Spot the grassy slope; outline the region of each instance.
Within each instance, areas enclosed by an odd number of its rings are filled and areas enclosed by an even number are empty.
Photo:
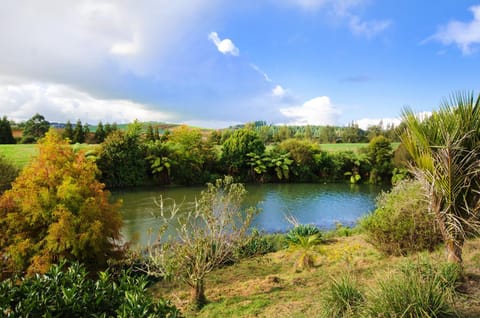
[[[0,144],[0,155],[2,155],[12,162],[13,164],[19,168],[22,168],[30,162],[33,157],[37,155],[38,152],[37,145],[33,144],[24,144],[6,145]],[[84,149],[94,147],[97,145],[77,144],[71,146],[77,149]]]
[[[320,246],[315,269],[298,272],[294,272],[295,255],[290,252],[282,251],[256,258],[245,260],[236,265],[217,270],[208,276],[206,284],[206,295],[210,303],[198,313],[198,317],[318,317],[322,307],[321,296],[331,277],[336,277],[346,272],[352,274],[366,292],[373,289],[378,280],[388,277],[393,267],[407,258],[405,257],[384,257],[365,241],[361,235],[335,239],[328,244]],[[480,317],[480,238],[467,242],[465,249],[465,269],[467,274],[466,293],[459,296],[456,305],[461,317]],[[152,292],[157,295],[163,295],[173,300],[180,308],[185,308],[189,294],[188,287],[165,282],[161,282],[152,287]],[[440,250],[429,255],[435,260],[444,261],[444,251]],[[408,257],[412,260],[418,259],[418,254]],[[187,317],[193,317],[193,313],[187,313]]]

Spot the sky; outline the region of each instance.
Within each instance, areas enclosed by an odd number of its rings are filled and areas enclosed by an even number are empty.
[[[52,122],[78,121],[91,124],[106,122],[128,123],[134,120],[180,123],[209,128],[220,128],[235,124],[259,120],[272,124],[346,125],[355,121],[362,129],[377,123],[397,123],[405,106],[419,112],[434,110],[454,92],[480,92],[480,1],[456,0],[423,1],[403,0],[248,0],[244,1],[210,0],[0,0],[0,115],[21,122],[39,113]]]

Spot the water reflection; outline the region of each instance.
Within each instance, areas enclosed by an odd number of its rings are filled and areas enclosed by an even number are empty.
[[[286,231],[291,225],[286,221],[285,216],[291,214],[302,223],[311,223],[323,228],[331,228],[338,222],[347,225],[352,225],[363,215],[374,209],[374,199],[382,189],[376,186],[370,185],[328,184],[267,184],[263,185],[247,185],[248,195],[245,206],[257,206],[263,210],[255,219],[252,226],[268,232],[279,232]],[[163,188],[143,189],[132,191],[116,192],[113,198],[122,198],[124,202],[121,211],[124,221],[123,234],[127,241],[138,237],[140,244],[146,244],[149,237],[148,232],[153,230],[152,238],[160,225],[159,220],[154,216],[159,214],[159,208],[155,203],[160,197],[174,200],[178,203],[184,202],[185,206],[194,201],[205,187],[178,187],[176,188]]]

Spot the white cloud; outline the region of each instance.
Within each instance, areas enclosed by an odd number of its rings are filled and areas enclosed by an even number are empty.
[[[301,106],[285,108],[280,109],[280,111],[283,115],[292,120],[287,124],[298,125],[336,125],[338,118],[341,114],[340,110],[334,107],[331,103],[329,97],[325,96],[320,96],[307,101]]]
[[[276,85],[272,90],[272,95],[277,97],[281,97],[285,96],[287,92],[286,91],[281,85]]]
[[[354,15],[350,16],[349,27],[352,32],[357,35],[363,35],[369,38],[373,37],[386,29],[391,25],[391,21],[387,20],[377,21],[376,20],[370,21],[363,21],[357,16]]]
[[[469,22],[451,21],[446,25],[439,28],[438,32],[426,40],[435,40],[440,42],[445,45],[455,44],[459,47],[463,54],[468,54],[472,53],[472,46],[476,44],[480,44],[480,5],[469,7],[469,9],[473,14],[473,20]]]
[[[218,51],[222,53],[223,54],[230,54],[234,56],[238,56],[239,54],[239,50],[230,39],[226,38],[226,39],[221,40],[216,32],[211,32],[208,37],[215,45],[217,47]]]
[[[365,36],[369,38],[373,37],[387,29],[393,22],[389,20],[372,20],[370,21],[364,20],[358,15],[354,13],[357,8],[368,5],[370,1],[368,0],[283,0],[284,3],[296,6],[308,11],[324,10],[341,23],[345,23],[350,30],[354,35]]]
[[[86,93],[64,85],[54,84],[47,84],[29,83],[31,84],[9,85],[0,85],[0,103],[2,106],[2,113],[10,119],[18,121],[23,121],[38,113],[44,115],[48,121],[64,122],[68,120],[74,121],[79,119],[86,123],[96,123],[101,120],[110,122],[127,123],[135,119],[142,121],[166,121],[173,118],[173,114],[169,114],[151,109],[144,105],[127,100],[119,99],[102,99],[96,98]]]
[[[268,82],[272,82],[271,78],[261,69],[256,65],[254,64],[250,64],[250,67],[264,77],[264,79]]]

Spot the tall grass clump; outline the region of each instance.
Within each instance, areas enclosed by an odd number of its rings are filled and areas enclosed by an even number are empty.
[[[333,278],[324,293],[323,300],[323,307],[322,316],[326,318],[343,318],[358,317],[363,307],[365,300],[365,298],[362,292],[358,287],[355,281],[349,275],[345,275],[338,279]]]
[[[369,301],[367,306],[365,315],[369,317],[383,317],[387,318],[402,317],[436,317],[440,318],[445,317],[458,317],[452,305],[455,285],[458,278],[459,268],[455,269],[452,264],[443,264],[439,266],[433,266],[429,261],[416,264],[412,263],[408,263],[401,267],[399,271],[390,277],[380,282]]]
[[[441,234],[434,217],[428,213],[428,203],[425,199],[422,186],[418,181],[408,180],[402,180],[395,185],[390,192],[380,194],[377,200],[377,209],[372,213],[363,218],[360,223],[367,236],[367,240],[382,252],[388,255],[405,255],[416,252],[426,250],[433,250],[442,240]]]

